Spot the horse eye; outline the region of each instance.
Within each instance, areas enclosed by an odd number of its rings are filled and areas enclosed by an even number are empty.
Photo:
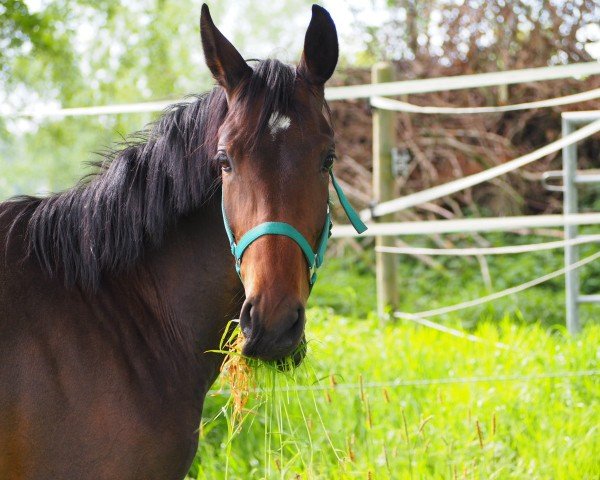
[[[225,152],[219,152],[216,158],[223,172],[231,172],[232,169],[230,160]]]
[[[323,163],[323,167],[322,165],[323,170],[327,171],[332,169],[334,162],[336,158],[334,154],[329,154]]]

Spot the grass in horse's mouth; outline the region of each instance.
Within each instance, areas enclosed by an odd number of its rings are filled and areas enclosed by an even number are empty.
[[[269,362],[244,356],[242,352],[245,339],[238,324],[233,328],[235,321],[231,321],[225,330],[219,352],[224,353],[225,357],[220,368],[220,390],[229,390],[230,396],[228,403],[230,407],[230,421],[234,427],[241,424],[246,415],[251,412],[246,408],[251,393],[260,394],[259,390],[263,390],[266,385],[259,389],[258,385],[257,376],[259,369],[273,374],[280,373],[291,373],[292,377],[295,369],[302,361],[306,354],[307,347],[304,338],[291,356],[278,360]]]
[[[242,355],[242,350],[245,339],[238,325],[232,332],[229,338],[222,347],[226,354],[220,369],[220,379],[221,389],[230,389],[231,417],[231,421],[233,425],[237,425],[243,419],[245,407],[248,402],[250,392],[256,388],[256,380],[252,368],[252,363],[256,361]]]
[[[269,362],[244,356],[242,352],[244,338],[236,321],[232,321],[227,327],[218,352],[225,355],[220,371],[220,392],[228,397],[217,416],[225,417],[228,432],[226,446],[225,478],[228,478],[229,467],[228,460],[232,458],[233,438],[239,434],[245,426],[250,429],[260,424],[264,430],[264,464],[269,465],[266,478],[270,478],[270,466],[274,464],[280,473],[284,471],[281,462],[284,448],[308,449],[313,454],[312,434],[316,431],[321,432],[330,447],[333,455],[338,456],[322,418],[317,401],[317,396],[323,393],[310,389],[301,394],[303,386],[318,384],[323,379],[318,377],[317,372],[311,364],[310,358],[304,359],[307,349],[307,343],[305,338],[290,356],[282,360]],[[292,432],[299,428],[304,429],[308,438],[308,444],[299,444],[292,438],[286,439],[286,432]],[[311,398],[317,417],[306,416],[301,406],[300,395]],[[302,413],[303,422],[291,422],[289,408],[293,405],[299,405]]]

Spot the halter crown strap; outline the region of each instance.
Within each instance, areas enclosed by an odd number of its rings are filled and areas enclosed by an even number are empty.
[[[313,251],[311,245],[295,227],[285,222],[265,222],[254,227],[244,234],[237,245],[225,212],[224,203],[222,199],[222,214],[225,228],[230,244],[232,253],[236,260],[236,272],[240,275],[242,257],[246,249],[259,238],[265,235],[277,235],[286,236],[294,241],[301,249],[307,261],[311,275],[309,281],[311,287],[317,281],[317,269],[322,265],[331,231],[332,224],[330,212],[328,206],[324,227],[317,245],[317,251]],[[335,190],[342,206],[350,222],[359,234],[364,232],[367,228],[351,205],[334,176],[332,168],[329,172]]]
[[[350,222],[353,226],[357,233],[361,234],[368,229],[367,227],[361,219],[348,200],[343,191],[341,187],[338,183],[333,173],[333,169],[329,170],[333,185],[336,192],[339,200]]]

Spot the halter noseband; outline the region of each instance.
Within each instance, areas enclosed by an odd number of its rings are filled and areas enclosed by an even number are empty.
[[[236,270],[241,279],[241,262],[243,254],[248,247],[259,238],[265,235],[277,235],[286,236],[294,241],[301,249],[306,259],[310,274],[309,283],[311,288],[316,281],[318,268],[322,265],[329,237],[330,237],[332,224],[330,212],[328,207],[324,226],[315,252],[310,244],[302,234],[293,226],[284,222],[264,222],[252,228],[242,236],[237,245],[226,215],[224,204],[222,197],[222,214],[225,228],[230,244],[232,253],[236,260]],[[351,205],[334,176],[332,168],[329,172],[335,190],[348,219],[358,233],[363,233],[367,228]]]

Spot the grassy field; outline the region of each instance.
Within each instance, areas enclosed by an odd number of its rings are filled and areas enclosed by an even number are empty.
[[[357,479],[596,479],[600,477],[600,376],[589,373],[600,368],[600,322],[594,322],[591,307],[583,313],[587,323],[581,336],[570,338],[561,326],[563,311],[561,280],[486,307],[437,319],[453,327],[464,328],[484,340],[479,344],[404,322],[381,324],[372,313],[374,289],[368,254],[364,260],[330,260],[316,289],[308,315],[309,357],[294,373],[277,373],[263,366],[256,371],[257,383],[264,392],[253,394],[244,423],[234,434],[227,393],[207,397],[198,454],[188,477],[195,479]],[[407,258],[401,264],[402,310],[413,311],[445,305],[487,293],[479,276],[477,263],[449,260],[433,270]],[[522,257],[503,257],[489,262],[495,291],[560,267],[560,256],[546,253]],[[585,289],[593,287],[598,267],[593,264],[583,272]],[[571,372],[585,372],[579,376],[569,376]],[[499,341],[508,348],[496,347]]]

